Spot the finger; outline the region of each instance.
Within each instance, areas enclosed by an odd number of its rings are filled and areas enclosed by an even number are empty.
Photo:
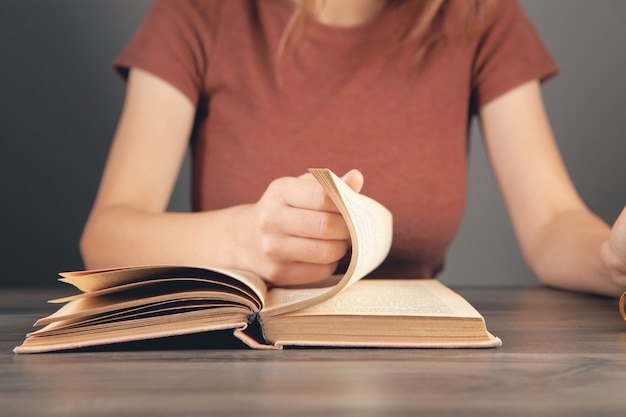
[[[338,262],[346,253],[348,249],[348,242],[345,240],[325,240],[294,237],[287,237],[283,239],[266,241],[262,249],[263,253],[267,258],[272,260],[277,263],[292,263],[296,262],[303,263],[321,265],[327,265]]]
[[[356,192],[360,192],[362,190],[364,183],[364,176],[358,169],[353,169],[343,175],[342,180]]]
[[[608,245],[611,255],[609,258],[614,267],[626,274],[626,207],[625,207],[613,225],[609,236]]]
[[[283,178],[274,183],[281,200],[287,205],[298,208],[331,212],[339,212],[335,205],[319,183],[314,178],[310,173],[297,178]]]
[[[360,192],[364,184],[364,177],[362,173],[357,169],[352,169],[342,176],[341,179],[356,192]],[[310,173],[306,173],[298,177],[300,179],[317,182],[314,176]]]
[[[337,263],[326,265],[299,263],[292,263],[281,265],[269,271],[263,278],[267,281],[277,286],[284,286],[308,284],[325,280],[333,275],[337,267]]]
[[[341,179],[352,189],[357,193],[361,191],[363,187],[364,183],[364,177],[362,173],[357,169],[353,169],[344,174]],[[297,178],[303,180],[310,181],[313,183],[318,183],[314,176],[310,173],[305,173]],[[331,199],[326,195],[322,204],[327,207],[329,202],[332,203]],[[332,211],[336,211],[335,205],[333,203]]]
[[[625,207],[615,222],[612,229],[612,244],[616,252],[624,254],[625,259],[626,257],[626,207]]]
[[[289,207],[284,209],[278,215],[276,219],[278,223],[276,226],[282,233],[290,236],[326,240],[348,240],[350,236],[349,230],[341,214],[332,212],[315,210],[293,208]]]

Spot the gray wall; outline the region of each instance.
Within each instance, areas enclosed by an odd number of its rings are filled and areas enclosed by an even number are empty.
[[[626,0],[521,0],[523,6],[560,66],[561,73],[544,85],[544,97],[555,134],[566,164],[581,195],[591,209],[611,225],[626,203]],[[447,283],[470,283],[480,285],[531,283],[538,282],[524,264],[501,198],[488,165],[479,135],[474,131],[471,154],[469,204],[462,229],[449,254],[446,270],[440,278]]]
[[[124,85],[111,69],[111,62],[141,20],[150,2],[146,0],[0,0],[0,93],[1,189],[2,193],[0,246],[3,271],[0,286],[11,287],[54,286],[57,272],[82,268],[77,244],[81,229],[92,203],[123,99]],[[626,141],[626,0],[522,0],[523,5],[561,66],[561,74],[545,86],[545,98],[554,129],[568,167],[579,190],[592,209],[611,223],[626,202]],[[468,209],[462,230],[451,250],[446,269],[440,279],[450,284],[516,284],[537,282],[523,263],[498,191],[486,160],[478,131],[474,128],[470,167],[471,184]],[[174,209],[187,209],[189,174],[184,171],[171,204]]]

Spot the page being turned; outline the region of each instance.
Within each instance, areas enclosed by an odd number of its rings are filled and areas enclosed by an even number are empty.
[[[270,316],[307,307],[325,301],[346,287],[356,282],[379,266],[386,257],[391,247],[392,235],[392,215],[383,205],[372,199],[353,190],[329,169],[310,169],[310,171],[320,183],[335,204],[345,220],[350,232],[352,247],[351,258],[346,272],[341,276],[333,277],[326,282],[306,286],[286,288],[274,288],[268,291],[264,315]]]

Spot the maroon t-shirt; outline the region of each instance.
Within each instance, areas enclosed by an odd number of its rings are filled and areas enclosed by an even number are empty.
[[[363,192],[385,205],[394,214],[394,238],[391,252],[380,273],[397,277],[433,277],[443,264],[444,255],[461,222],[465,201],[467,174],[467,134],[471,111],[530,79],[546,79],[558,69],[516,0],[504,0],[492,25],[479,36],[450,38],[437,44],[416,68],[413,60],[422,40],[418,38],[387,55],[373,54],[397,25],[403,9],[389,5],[376,18],[360,26],[347,28],[310,22],[276,63],[276,53],[282,33],[295,8],[291,0],[157,0],[142,26],[115,63],[124,75],[129,67],[141,67],[173,85],[198,105],[197,125],[192,139],[194,153],[193,200],[194,210],[212,210],[257,201],[271,181],[281,176],[298,176],[311,167],[329,167],[339,175],[354,167],[360,169],[366,178]],[[458,2],[452,0],[443,21],[452,25],[458,18]]]

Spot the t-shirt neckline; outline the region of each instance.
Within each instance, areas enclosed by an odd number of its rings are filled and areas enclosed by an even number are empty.
[[[342,37],[351,38],[355,36],[360,36],[364,33],[368,33],[372,31],[372,29],[378,27],[386,18],[389,13],[391,7],[387,2],[382,9],[374,16],[366,21],[356,25],[345,26],[323,23],[316,19],[310,19],[307,23],[307,30],[314,31],[315,34],[320,35],[328,35],[336,37]],[[282,1],[289,16],[296,10],[297,5],[291,0],[282,0]]]

